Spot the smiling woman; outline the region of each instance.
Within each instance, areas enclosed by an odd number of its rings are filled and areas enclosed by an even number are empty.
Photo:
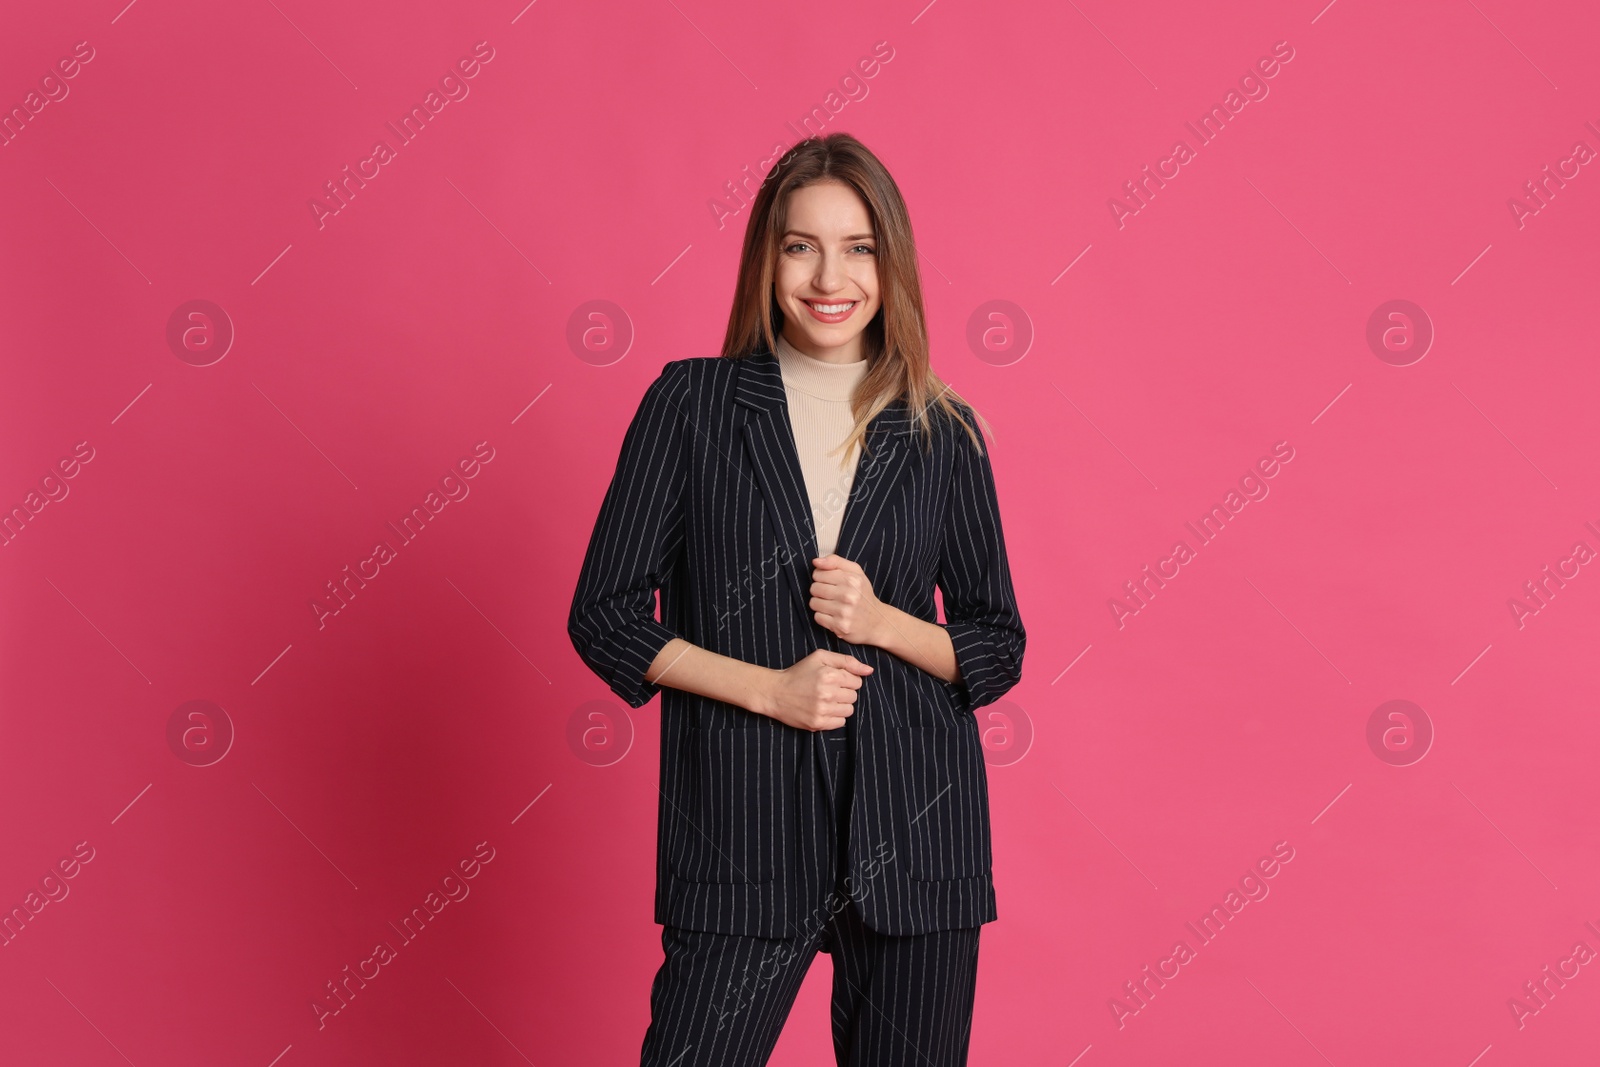
[[[664,927],[642,1065],[764,1065],[815,954],[835,956],[834,1043],[841,1062],[952,1065],[966,1062],[981,925],[996,920],[985,768],[973,713],[1018,683],[1026,639],[1012,587],[994,481],[976,414],[931,369],[914,240],[905,204],[883,164],[848,133],[804,141],[775,166],[752,205],[722,355],[670,361],[647,390],[628,429],[578,577],[567,628],[580,658],[633,708],[662,691],[655,920]],[[720,1010],[730,982],[777,947],[799,965],[780,969],[733,1012]]]

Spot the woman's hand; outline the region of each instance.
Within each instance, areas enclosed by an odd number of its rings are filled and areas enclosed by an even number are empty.
[[[859,564],[836,554],[813,558],[813,581],[809,606],[813,611],[816,622],[842,639],[855,644],[879,645],[885,617],[884,605],[875,595],[870,581]]]
[[[772,672],[763,713],[789,726],[808,731],[828,730],[842,726],[853,713],[861,678],[872,673],[873,668],[852,656],[823,649],[817,649],[787,669]]]
[[[835,554],[814,559],[810,605],[817,623],[853,644],[875,646],[947,682],[960,682],[962,677],[947,626],[921,620],[877,598],[863,569],[856,563]]]

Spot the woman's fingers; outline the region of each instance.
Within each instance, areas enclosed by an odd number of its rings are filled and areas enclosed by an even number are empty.
[[[829,666],[844,669],[855,675],[865,676],[872,673],[874,668],[851,655],[844,653],[836,653],[829,650],[817,650],[825,655],[824,662]]]
[[[822,679],[823,683],[822,692],[830,699],[842,699],[842,696],[832,696],[829,686],[836,690],[849,692],[853,702],[855,692],[860,688],[862,683],[859,676],[844,669],[839,669]]]

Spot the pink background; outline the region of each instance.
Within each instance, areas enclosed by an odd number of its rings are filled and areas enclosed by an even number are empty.
[[[877,152],[901,184],[917,229],[936,369],[988,417],[1011,562],[1029,642],[1023,682],[986,710],[999,922],[983,928],[973,1064],[1561,1065],[1595,1062],[1600,968],[1585,965],[1520,1025],[1508,1002],[1584,944],[1600,951],[1596,682],[1600,581],[1591,562],[1520,626],[1508,603],[1580,543],[1600,547],[1594,310],[1600,170],[1590,162],[1521,224],[1507,202],[1583,143],[1600,149],[1599,16],[1578,2],[1408,4],[901,4],[599,3],[73,2],[12,9],[0,39],[0,104],[10,110],[84,39],[94,55],[0,152],[5,374],[0,396],[0,502],[8,510],[62,489],[0,548],[0,909],[55,893],[0,950],[0,1059],[49,1064],[624,1064],[637,1061],[660,944],[652,919],[658,703],[630,714],[575,657],[564,622],[581,555],[628,419],[662,362],[718,350],[746,216],[724,183],[755,175],[814,106]],[[481,40],[494,57],[321,227],[309,204]],[[493,459],[334,616],[310,608],[482,441]],[[771,1062],[830,1063],[827,962],[817,961]],[[1367,321],[1389,299],[1413,301],[1437,333],[1423,359],[1397,367],[1367,345]],[[1294,858],[1203,948],[1187,929],[1281,841]],[[1204,548],[1187,530],[1282,440],[1294,455]],[[1188,128],[1282,40],[1294,55],[1206,146]],[[483,841],[494,856],[411,944],[391,929]],[[1374,709],[1399,698],[1417,704],[1435,736],[1425,756],[1366,739]],[[1120,628],[1107,603],[1182,538],[1197,555]],[[215,303],[237,335],[221,360],[201,342],[169,346],[168,321],[191,299]],[[1120,228],[1108,203],[1183,138],[1197,154]],[[319,1031],[313,1000],[387,938],[398,954]],[[1111,1000],[1183,938],[1196,956],[1121,1025]],[[221,707],[186,743],[168,724],[192,700]],[[80,841],[94,852],[70,880],[44,880]],[[82,440],[93,459],[49,480]]]

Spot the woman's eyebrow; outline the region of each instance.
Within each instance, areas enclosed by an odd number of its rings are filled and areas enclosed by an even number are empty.
[[[868,232],[843,236],[840,240],[845,241],[854,241],[864,239],[875,239],[875,234]],[[798,231],[790,230],[785,233],[786,237],[794,236],[807,238],[813,241],[820,243],[820,239],[815,235]]]

